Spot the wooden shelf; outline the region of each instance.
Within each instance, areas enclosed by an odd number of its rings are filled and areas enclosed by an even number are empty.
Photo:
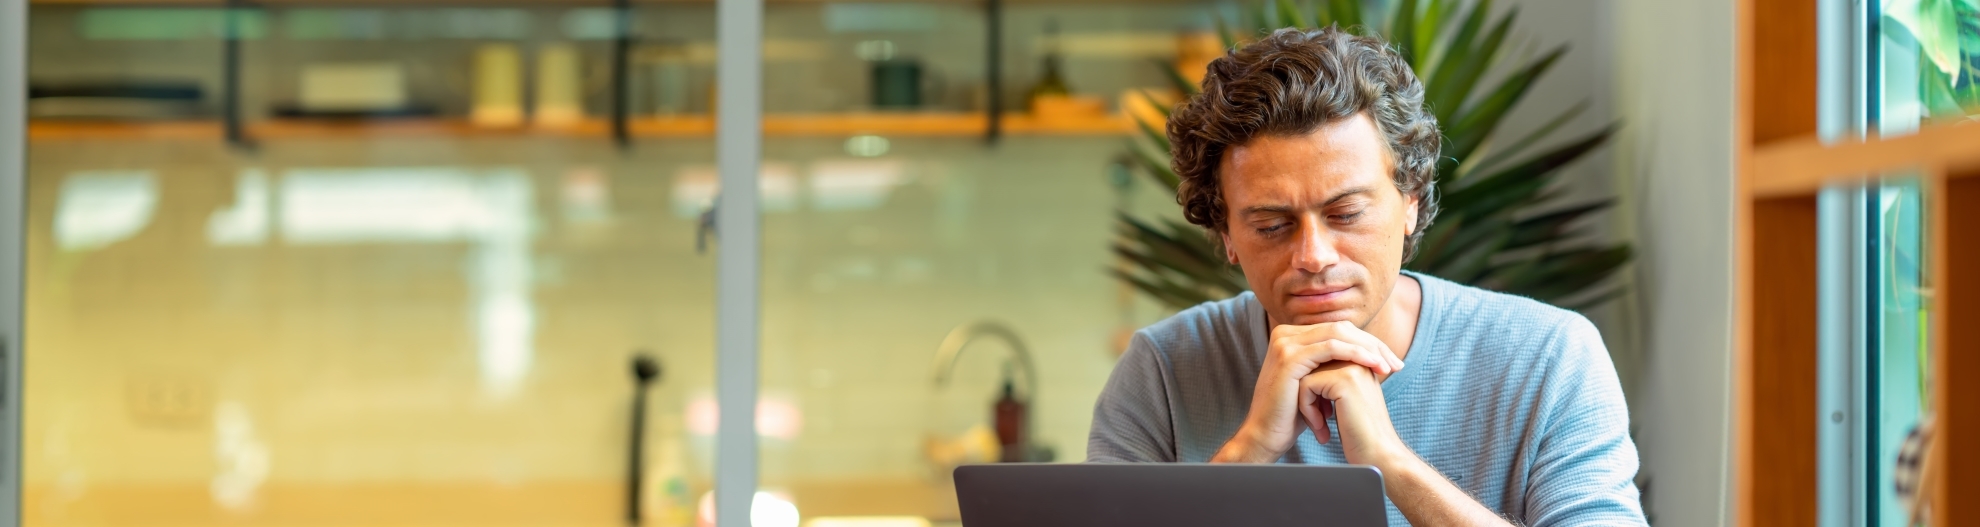
[[[343,121],[277,119],[250,123],[247,130],[249,137],[262,140],[374,137],[479,137],[521,136],[608,137],[609,123],[595,119],[563,127],[484,127],[458,119],[394,119]],[[984,135],[987,117],[979,113],[876,113],[868,114],[797,114],[768,116],[763,123],[765,137],[826,137],[870,134],[915,137],[976,137]],[[28,125],[29,140],[174,139],[218,139],[222,134],[220,122],[210,120],[159,122],[96,122],[33,120]],[[1119,135],[1136,130],[1131,118],[1119,115],[1043,118],[1026,114],[1004,115],[1002,129],[1006,135]],[[634,137],[712,137],[715,126],[712,116],[638,118],[627,123]]]
[[[1755,197],[1764,198],[1788,195],[1811,195],[1826,184],[1871,175],[1879,175],[1909,169],[1942,170],[1953,176],[1970,175],[1980,164],[1980,123],[1959,122],[1928,126],[1913,134],[1869,141],[1847,140],[1827,145],[1814,136],[1777,140],[1756,147],[1752,153],[1751,190]]]
[[[612,6],[612,0],[257,0],[252,3],[257,7],[273,6],[296,7],[421,7],[444,6],[504,6],[527,5],[550,6]],[[88,6],[173,7],[177,6],[208,7],[225,5],[225,0],[28,0],[31,6]],[[1060,4],[1136,6],[1150,4],[1174,4],[1207,3],[1200,0],[1005,0],[1009,4]],[[714,4],[716,0],[631,0],[634,5],[687,4]],[[976,4],[968,0],[874,0],[883,3],[937,3]],[[823,4],[834,0],[765,0],[770,4]]]

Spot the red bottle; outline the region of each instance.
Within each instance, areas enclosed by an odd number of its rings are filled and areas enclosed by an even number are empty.
[[[1023,462],[1028,460],[1028,446],[1026,425],[1027,405],[1016,397],[1009,367],[1006,365],[1002,394],[994,405],[994,425],[1001,447],[1000,462]]]

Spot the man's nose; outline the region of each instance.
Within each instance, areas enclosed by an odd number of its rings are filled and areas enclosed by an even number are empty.
[[[1298,235],[1294,241],[1293,265],[1299,269],[1308,273],[1319,274],[1326,268],[1338,262],[1340,255],[1333,245],[1332,235],[1317,218],[1301,218]]]

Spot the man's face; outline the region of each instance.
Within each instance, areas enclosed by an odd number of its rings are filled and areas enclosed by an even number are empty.
[[[1262,302],[1272,324],[1304,325],[1347,320],[1365,328],[1387,301],[1398,278],[1406,236],[1415,229],[1418,201],[1401,193],[1390,178],[1395,164],[1380,132],[1368,117],[1359,113],[1301,136],[1262,136],[1226,150],[1218,166],[1228,219],[1222,239],[1230,262],[1240,265],[1249,286]]]

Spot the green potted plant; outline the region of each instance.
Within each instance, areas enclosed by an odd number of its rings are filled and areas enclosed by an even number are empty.
[[[1497,129],[1517,104],[1566,52],[1564,45],[1533,58],[1513,58],[1505,45],[1518,10],[1511,10],[1491,22],[1492,1],[1480,0],[1461,14],[1457,0],[1395,0],[1384,20],[1365,20],[1360,0],[1324,0],[1324,5],[1295,5],[1292,0],[1277,0],[1219,28],[1226,48],[1237,46],[1243,39],[1280,27],[1316,28],[1332,25],[1382,36],[1409,60],[1426,88],[1426,103],[1438,118],[1446,138],[1436,180],[1442,211],[1423,239],[1418,255],[1404,267],[1462,283],[1530,297],[1572,309],[1583,309],[1617,297],[1623,287],[1607,280],[1632,258],[1628,243],[1605,243],[1582,227],[1579,221],[1612,207],[1614,199],[1560,204],[1559,170],[1609,142],[1617,126],[1560,141],[1553,140],[1558,129],[1585,111],[1586,103],[1568,109],[1522,137],[1500,137]],[[1202,229],[1179,220],[1142,218],[1120,211],[1113,249],[1120,258],[1113,275],[1173,310],[1228,297],[1247,289],[1242,276],[1221,257],[1216,242]],[[1169,166],[1168,144],[1161,122],[1139,122],[1142,137],[1129,156],[1136,169],[1173,192],[1179,180]],[[1184,73],[1163,62],[1177,90],[1192,96],[1197,88]],[[1486,82],[1487,73],[1506,68],[1493,82]]]

